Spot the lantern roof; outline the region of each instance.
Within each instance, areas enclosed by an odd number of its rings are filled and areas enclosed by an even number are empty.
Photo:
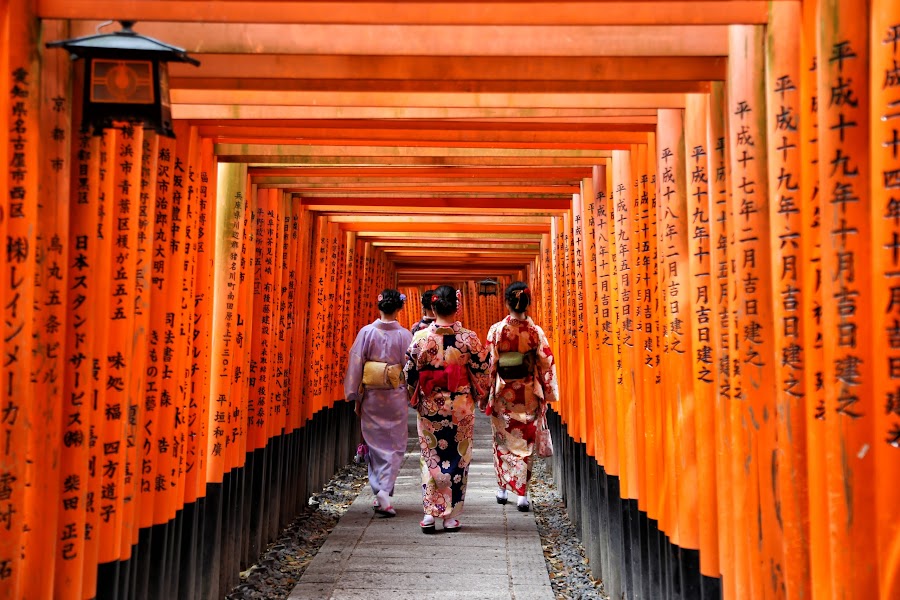
[[[186,50],[165,43],[150,37],[139,34],[132,29],[135,21],[119,21],[122,26],[121,30],[110,33],[100,34],[50,42],[45,45],[49,48],[63,47],[77,58],[91,57],[108,58],[123,58],[122,53],[127,53],[128,58],[157,60],[169,62],[184,62],[199,66],[200,62],[187,54]]]

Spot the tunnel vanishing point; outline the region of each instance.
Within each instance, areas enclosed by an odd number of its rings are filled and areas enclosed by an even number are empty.
[[[548,333],[558,364],[562,398],[551,416],[556,445],[555,476],[589,555],[591,568],[613,598],[895,600],[900,597],[900,40],[900,2],[893,0],[336,1],[264,0],[2,0],[0,116],[0,357],[0,598],[29,600],[111,598],[220,598],[301,506],[351,456],[355,424],[339,383],[357,329],[375,317],[374,296],[392,286],[410,297],[400,321],[417,321],[419,292],[446,282],[464,291],[461,321],[482,336],[503,314],[502,289],[513,280],[527,281],[534,295],[532,318]],[[119,29],[107,20],[135,20],[134,31],[186,50],[200,65],[172,62],[159,95],[170,101],[173,137],[124,119],[96,132],[80,127],[96,78],[50,42]],[[499,281],[501,295],[479,294],[479,280]]]

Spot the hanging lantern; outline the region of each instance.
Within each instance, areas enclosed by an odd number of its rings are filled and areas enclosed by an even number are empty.
[[[497,295],[498,282],[495,281],[489,278],[483,280],[478,282],[478,294],[485,296],[492,296]]]
[[[120,21],[122,29],[115,32],[47,43],[48,48],[65,48],[74,59],[85,58],[82,122],[81,131],[91,130],[98,136],[104,128],[112,127],[114,122],[140,123],[162,135],[173,137],[167,66],[168,62],[186,62],[199,67],[199,61],[188,56],[184,50],[132,31],[133,21]]]

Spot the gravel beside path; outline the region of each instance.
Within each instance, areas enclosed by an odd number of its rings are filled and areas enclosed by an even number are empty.
[[[536,459],[529,491],[532,499],[532,507],[539,532],[552,587],[557,599],[607,600],[608,596],[604,593],[602,582],[595,580],[591,577],[589,564],[584,549],[566,512],[564,504],[553,481],[547,462],[542,459]]]
[[[322,491],[312,497],[311,504],[284,530],[279,538],[264,551],[255,565],[241,573],[241,582],[226,596],[226,600],[283,600],[287,597],[340,518],[367,483],[365,464],[350,464],[339,471]],[[592,579],[584,550],[567,515],[548,468],[543,460],[536,459],[531,489],[532,505],[554,594],[559,599],[607,600],[601,583]]]

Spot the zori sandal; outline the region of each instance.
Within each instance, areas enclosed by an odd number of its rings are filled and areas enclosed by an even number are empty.
[[[445,519],[443,523],[443,530],[446,532],[454,532],[460,530],[461,524],[458,519]]]
[[[430,515],[426,515],[420,523],[421,528],[423,533],[427,534],[431,534],[435,533],[435,524],[434,517]]]
[[[383,507],[379,506],[374,507],[375,513],[379,514],[386,518],[388,518],[396,516],[396,510],[391,506]]]

